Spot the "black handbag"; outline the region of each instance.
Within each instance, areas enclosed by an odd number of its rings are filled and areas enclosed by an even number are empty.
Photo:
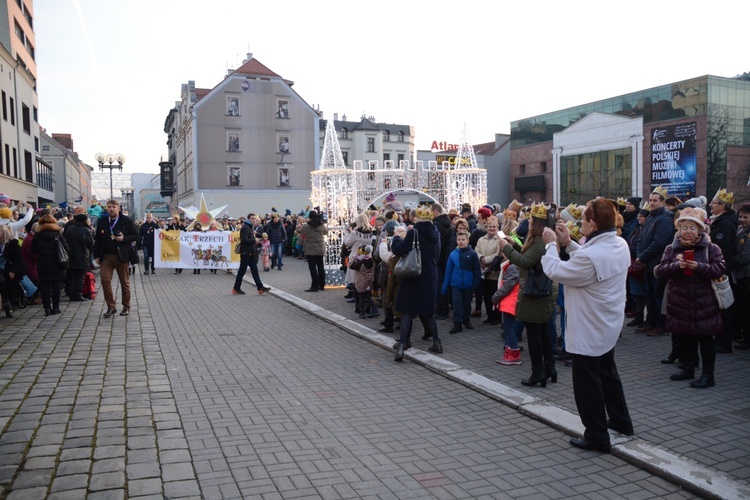
[[[397,264],[395,265],[393,273],[399,279],[420,277],[422,268],[421,263],[421,252],[418,239],[418,232],[413,229],[414,237],[412,247],[408,254],[401,256]]]
[[[537,265],[528,269],[528,276],[523,289],[523,295],[532,298],[543,298],[551,295],[552,280],[543,272],[541,265]]]

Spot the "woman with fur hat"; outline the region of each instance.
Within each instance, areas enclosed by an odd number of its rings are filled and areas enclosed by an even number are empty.
[[[66,251],[70,251],[68,244],[62,234],[62,230],[52,215],[48,214],[41,217],[37,226],[31,249],[37,256],[37,268],[39,279],[39,287],[43,305],[46,315],[55,315],[60,313],[59,305],[62,285],[66,275],[68,263],[59,263],[57,257],[57,240],[62,244]]]
[[[668,280],[666,326],[669,331],[680,336],[678,346],[683,367],[681,371],[671,376],[671,380],[677,381],[694,379],[694,366],[697,349],[699,345],[703,364],[703,374],[699,379],[690,383],[691,388],[704,388],[714,386],[714,370],[716,351],[713,337],[721,333],[723,326],[721,312],[711,286],[711,280],[720,278],[725,272],[725,262],[720,248],[713,243],[706,232],[706,214],[702,209],[686,208],[681,212],[676,224],[678,231],[673,243],[666,248],[660,263],[655,270],[657,277]]]

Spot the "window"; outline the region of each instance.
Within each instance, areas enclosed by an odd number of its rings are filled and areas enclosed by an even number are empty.
[[[519,168],[519,173],[520,175],[524,175],[526,172],[526,166],[525,164],[521,164]]]
[[[9,176],[11,171],[10,162],[10,152],[9,145],[5,143],[5,174]]]
[[[22,103],[22,115],[23,131],[30,135],[31,127],[30,120],[31,120],[29,107]]]
[[[32,107],[33,111],[33,120],[38,123],[38,109],[34,106]]]
[[[5,121],[7,121],[8,110],[7,107],[6,99],[6,95],[5,91],[2,91],[2,116]]]
[[[13,160],[13,170],[11,175],[14,177],[18,178],[18,160],[17,149],[13,148],[12,152],[13,152],[12,156]]]
[[[390,159],[390,154],[387,153],[383,155],[383,160],[385,161],[389,161]]]
[[[367,139],[367,152],[375,152],[375,138],[373,137],[371,137]]]
[[[547,162],[541,162],[540,167],[541,172],[543,173],[547,172]]]
[[[26,47],[33,61],[34,59],[35,61],[35,50],[34,46],[29,43],[27,40]]]
[[[348,158],[348,152],[342,152],[343,160],[344,161],[344,165],[348,166],[349,165]]]
[[[399,131],[398,136],[398,142],[404,142],[405,135],[403,131]]]
[[[9,99],[10,103],[10,119],[11,125],[15,125],[15,104],[14,100],[11,96]]]
[[[403,154],[399,154],[397,155],[398,165],[399,165],[403,164],[401,163],[404,159],[404,155]]]
[[[15,34],[21,41],[21,42],[25,44],[25,35],[23,31],[23,30],[18,23],[18,22],[14,21]]]
[[[32,153],[28,151],[24,150],[24,158],[25,176],[25,180],[29,182],[33,182],[33,168]]]
[[[38,137],[36,137],[34,138],[35,144],[35,150],[38,154],[39,150],[39,146],[40,142]]]
[[[348,129],[344,128],[343,127],[340,131],[340,139],[348,139]]]
[[[390,132],[386,130],[386,131],[383,132],[383,140],[386,141],[390,141]]]

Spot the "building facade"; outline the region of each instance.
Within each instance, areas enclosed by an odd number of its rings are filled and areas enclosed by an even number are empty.
[[[512,196],[525,203],[533,201],[553,201],[561,205],[573,202],[582,203],[596,196],[616,197],[641,196],[659,185],[666,187],[670,194],[683,198],[699,195],[710,197],[720,188],[726,187],[739,200],[750,199],[750,189],[747,185],[750,177],[750,77],[746,74],[733,78],[705,76],[661,86],[512,122],[511,133],[510,171]]]
[[[50,166],[53,177],[53,185],[52,202],[56,204],[66,202],[70,205],[80,205],[89,206],[91,201],[92,181],[92,168],[80,160],[73,148],[73,142],[71,134],[54,134],[50,135],[40,130],[42,155],[44,164]],[[45,200],[40,195],[40,201]]]
[[[268,213],[273,206],[283,214],[287,209],[296,213],[310,205],[311,173],[319,167],[326,123],[321,118],[321,113],[313,108],[292,89],[293,82],[278,75],[249,54],[240,67],[229,71],[224,80],[211,89],[198,89],[193,81],[182,85],[181,97],[167,115],[164,130],[168,137],[167,143],[169,160],[174,167],[173,203],[181,207],[198,206],[203,193],[209,210],[228,204],[227,211],[233,217],[243,216],[249,212]],[[333,118],[348,165],[355,160],[384,161],[414,160],[413,130],[410,126],[376,123],[373,119],[364,117],[357,123]]]
[[[0,90],[1,94],[0,141],[0,182],[3,186],[2,191],[10,195],[13,201],[25,201],[35,206],[39,205],[39,195],[37,187],[37,170],[45,171],[44,165],[37,162],[40,147],[39,126],[37,121],[38,99],[36,89],[37,81],[35,55],[35,37],[33,27],[33,2],[29,0],[0,0]],[[45,181],[45,188],[50,187]]]

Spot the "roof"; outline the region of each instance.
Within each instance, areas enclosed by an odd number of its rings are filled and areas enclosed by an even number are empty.
[[[406,136],[410,135],[410,127],[407,125],[380,123],[373,122],[367,118],[363,118],[359,122],[339,120],[334,120],[334,126],[337,131],[344,129],[351,131],[356,130],[385,131],[395,134],[402,131]],[[327,126],[327,120],[321,119],[319,126],[321,131],[325,130]]]
[[[212,89],[199,88],[195,88],[196,103],[198,101],[199,101],[209,93],[210,93]]]
[[[234,71],[235,74],[239,74],[255,76],[261,76],[281,78],[279,75],[272,71],[255,58],[250,57],[247,61]]]

